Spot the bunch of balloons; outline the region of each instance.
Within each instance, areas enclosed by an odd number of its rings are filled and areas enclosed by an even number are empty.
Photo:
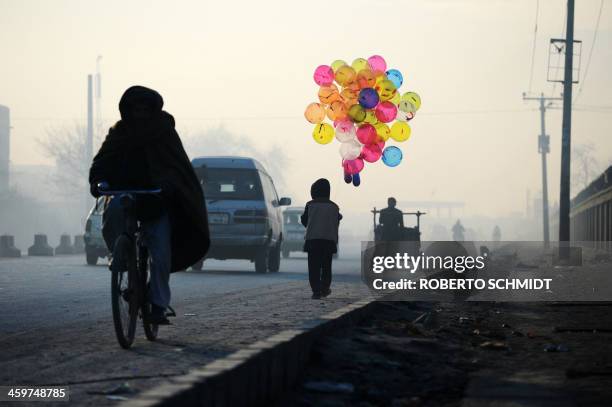
[[[420,96],[414,92],[399,93],[399,89],[403,83],[403,76],[398,69],[387,69],[387,62],[380,55],[374,55],[367,59],[357,58],[350,65],[342,60],[336,60],[330,65],[319,65],[313,75],[315,83],[320,87],[318,94],[319,102],[309,104],[305,111],[306,120],[315,125],[312,135],[315,141],[320,144],[330,144],[335,137],[340,143],[340,152],[345,182],[360,186],[360,174],[366,162],[374,163],[380,160],[389,167],[396,167],[402,160],[403,154],[399,147],[386,145],[389,139],[399,142],[404,142],[409,139],[411,132],[408,122],[413,119],[421,104]],[[333,124],[325,123],[327,117]]]

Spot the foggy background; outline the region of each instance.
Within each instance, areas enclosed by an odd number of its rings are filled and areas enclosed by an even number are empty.
[[[106,131],[119,117],[117,105],[123,90],[136,83],[159,90],[190,155],[240,154],[256,157],[272,172],[280,196],[290,196],[297,206],[308,201],[310,184],[321,176],[332,182],[332,196],[345,216],[341,226],[342,241],[367,239],[373,225],[369,209],[384,207],[388,196],[396,196],[399,208],[429,211],[422,219],[423,240],[450,239],[449,227],[460,217],[467,230],[467,239],[490,239],[494,224],[502,227],[502,240],[541,239],[541,176],[537,140],[541,125],[536,102],[522,102],[522,92],[559,94],[562,86],[546,82],[550,38],[564,38],[565,0],[444,0],[410,1],[397,0],[216,2],[206,1],[109,1],[101,2],[0,0],[0,104],[11,108],[11,189],[6,193],[15,198],[0,201],[0,233],[15,234],[19,248],[26,249],[35,232],[47,233],[53,246],[62,232],[81,234],[84,222],[85,169],[70,169],[70,161],[55,158],[78,153],[86,118],[86,75],[96,71],[96,58],[101,54],[103,134],[96,134],[95,152]],[[317,100],[318,89],[311,77],[316,66],[340,59],[348,61],[378,53],[405,76],[402,92],[413,90],[421,95],[423,104],[412,123],[412,138],[401,145],[405,159],[398,168],[388,168],[380,162],[366,166],[359,189],[343,183],[337,142],[321,146],[311,139],[312,126],[302,117],[306,104]],[[576,3],[575,39],[583,41],[579,84],[574,87],[572,197],[612,162],[612,76],[612,1],[604,0],[596,35],[595,30],[601,4],[598,0],[583,0]],[[550,212],[554,215],[559,193],[561,110],[549,110],[546,117],[552,147],[548,159]],[[453,202],[461,208],[438,211],[408,206],[408,202]],[[72,147],[65,151],[53,151],[58,144]]]

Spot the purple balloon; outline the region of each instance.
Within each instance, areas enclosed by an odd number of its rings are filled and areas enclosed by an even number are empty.
[[[358,100],[360,105],[368,110],[377,106],[379,102],[379,96],[376,90],[372,88],[365,88],[360,91]]]

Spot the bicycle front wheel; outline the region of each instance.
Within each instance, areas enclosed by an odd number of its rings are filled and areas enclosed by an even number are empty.
[[[133,250],[134,243],[126,236],[122,235],[117,239],[113,253],[115,259],[120,258],[128,260],[119,268],[122,270],[112,271],[111,284],[111,289],[112,309],[114,325],[116,336],[120,346],[126,349],[130,348],[134,340],[137,321],[139,304],[138,297],[136,275],[137,273]]]

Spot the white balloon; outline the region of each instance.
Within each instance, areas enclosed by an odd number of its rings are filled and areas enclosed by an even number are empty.
[[[358,141],[353,139],[349,141],[341,143],[340,149],[339,149],[341,157],[346,160],[352,160],[358,158],[361,153],[362,146]]]
[[[356,130],[354,126],[351,126],[347,132],[340,130],[340,126],[336,126],[336,130],[335,135],[338,141],[342,143],[350,141],[355,139],[356,137]]]
[[[399,110],[397,112],[396,120],[398,121],[407,122],[412,118],[411,113],[406,112]]]

